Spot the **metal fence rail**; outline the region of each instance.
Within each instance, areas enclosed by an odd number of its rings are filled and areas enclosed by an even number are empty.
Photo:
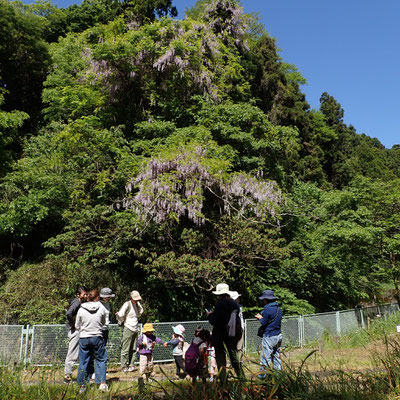
[[[0,364],[7,364],[19,362],[28,363],[35,365],[51,365],[64,362],[68,346],[67,330],[65,325],[35,325],[31,327],[18,325],[0,325]],[[360,328],[365,328],[370,320],[378,317],[386,319],[390,315],[400,311],[397,303],[332,312],[309,315],[285,317],[282,320],[283,345],[301,346],[316,340],[320,340],[327,334],[335,336],[345,335]],[[195,329],[199,326],[211,330],[211,326],[208,321],[183,321],[179,322],[172,322],[154,323],[155,335],[165,341],[171,340],[173,325],[182,324],[185,328],[185,340],[190,342],[194,335]],[[262,340],[256,335],[260,324],[256,319],[247,319],[245,323],[244,352],[251,353],[258,351]],[[120,350],[122,334],[122,329],[117,325],[109,325],[109,338],[107,346],[109,363],[118,363],[120,358]],[[153,354],[155,362],[168,362],[173,360],[171,347],[155,346]]]

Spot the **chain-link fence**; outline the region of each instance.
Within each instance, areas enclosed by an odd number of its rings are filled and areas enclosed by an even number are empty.
[[[8,364],[18,362],[30,363],[36,365],[51,365],[64,362],[68,347],[68,333],[65,325],[36,325],[32,327],[15,325],[0,325],[0,364]],[[299,316],[283,317],[282,322],[283,345],[300,346],[316,340],[320,340],[327,334],[338,336],[346,334],[359,328],[368,326],[368,321],[375,318],[386,318],[390,315],[400,311],[397,303],[389,304],[327,313]],[[211,330],[211,326],[208,321],[183,321],[181,322],[174,322],[154,323],[155,335],[165,341],[170,340],[172,335],[172,327],[181,323],[185,328],[185,340],[190,342],[194,335],[195,329],[199,326]],[[260,324],[256,319],[247,319],[245,323],[244,352],[249,353],[258,351],[261,343],[261,338],[256,335]],[[109,337],[107,345],[109,363],[118,363],[120,359],[120,352],[122,333],[121,327],[111,324],[109,328]],[[153,353],[155,362],[168,362],[173,360],[171,347],[156,346]]]
[[[24,326],[16,325],[0,325],[0,365],[7,365],[20,362],[24,356],[23,350],[27,347],[24,344],[25,338],[25,334]]]

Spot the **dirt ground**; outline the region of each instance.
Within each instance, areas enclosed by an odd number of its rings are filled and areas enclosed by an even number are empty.
[[[371,371],[381,367],[374,359],[378,355],[384,350],[384,344],[381,342],[374,342],[364,347],[354,348],[324,348],[324,345],[320,343],[313,346],[295,349],[284,349],[281,355],[284,366],[286,369],[296,370],[300,367],[314,373],[328,370],[342,370],[350,373],[355,372]],[[50,384],[59,384],[63,382],[63,369],[61,366],[47,367],[38,367],[30,366],[23,374],[25,384],[37,384],[38,381],[43,380]],[[130,373],[123,373],[118,365],[109,365],[107,371],[107,380],[109,383],[116,382],[137,382],[139,377],[138,370]],[[177,380],[174,363],[168,363],[164,364],[155,364],[154,370],[155,374],[154,379],[159,380]],[[246,374],[250,378],[258,373],[260,355],[255,353],[244,357],[243,364]],[[73,378],[76,378],[76,370],[75,368]]]

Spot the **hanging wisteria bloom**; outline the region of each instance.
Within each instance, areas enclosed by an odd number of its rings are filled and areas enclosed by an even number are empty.
[[[252,216],[262,219],[268,216],[275,216],[277,207],[282,200],[282,195],[275,182],[264,180],[244,174],[228,175],[228,178],[224,178],[222,173],[211,173],[207,164],[206,149],[199,146],[193,151],[187,151],[183,149],[172,159],[152,159],[144,165],[140,174],[128,183],[126,190],[131,196],[124,198],[123,207],[132,209],[140,216],[145,219],[150,218],[159,223],[172,219],[178,220],[185,217],[196,225],[201,225],[206,222],[209,211],[207,207],[219,210],[220,214],[236,214],[242,217]],[[206,206],[206,200],[212,199],[211,205],[209,201]]]

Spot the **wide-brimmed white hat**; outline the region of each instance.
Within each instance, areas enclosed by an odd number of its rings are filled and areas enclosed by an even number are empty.
[[[217,284],[216,289],[216,290],[212,292],[213,294],[217,295],[230,294],[229,287],[230,286],[224,283],[219,283],[221,284]]]
[[[236,291],[230,291],[229,293],[231,298],[234,300],[235,300],[242,295],[240,294]]]
[[[179,324],[176,326],[172,327],[174,333],[183,337],[185,332],[185,328],[180,324]]]

